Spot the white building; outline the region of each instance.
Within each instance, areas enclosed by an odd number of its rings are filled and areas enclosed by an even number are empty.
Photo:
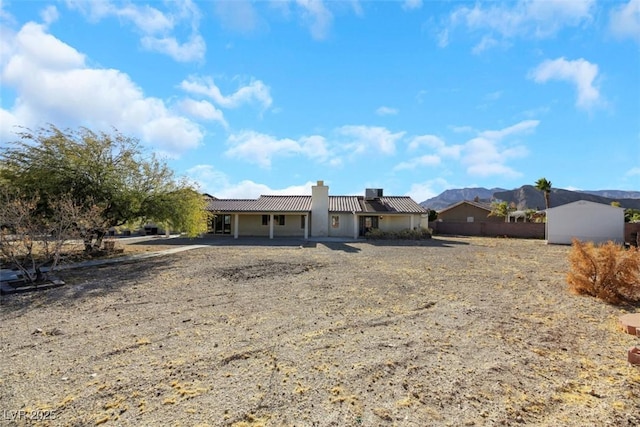
[[[608,241],[613,241],[619,243],[624,243],[624,209],[604,204],[581,200],[552,208],[546,209],[546,225],[545,236],[548,244],[571,244],[573,238],[583,241],[591,241],[595,243],[604,243]]]

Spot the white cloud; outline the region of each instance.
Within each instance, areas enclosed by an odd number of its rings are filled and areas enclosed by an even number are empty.
[[[196,123],[177,115],[158,98],[146,97],[142,91],[126,74],[114,69],[89,68],[86,64],[84,55],[46,32],[43,26],[32,22],[24,25],[11,41],[13,49],[1,71],[2,84],[16,91],[16,100],[11,109],[2,111],[2,117],[14,124],[31,128],[53,123],[61,127],[89,126],[96,130],[116,128],[120,131],[138,137],[158,150],[177,155],[200,144],[203,137],[202,131]],[[10,138],[13,131],[2,125],[3,138]]]
[[[460,145],[455,145],[447,146],[445,142],[439,137],[432,135],[420,135],[422,136],[417,136],[411,139],[408,146],[409,150],[416,150],[423,146],[431,148],[440,156],[444,157],[459,158],[461,151],[463,147]]]
[[[438,47],[443,48],[447,47],[448,46],[450,41],[449,38],[449,28],[443,28],[437,35],[437,43]]]
[[[347,141],[343,145],[343,149],[355,155],[364,153],[383,154],[389,155],[395,153],[395,146],[397,141],[404,136],[405,132],[392,133],[384,127],[366,126],[356,126],[350,125],[337,128],[337,134],[347,137]]]
[[[583,59],[571,60],[567,60],[563,57],[553,60],[547,60],[543,62],[530,73],[530,77],[537,83],[545,83],[550,80],[556,80],[567,81],[575,85],[577,90],[577,94],[576,107],[584,109],[589,109],[600,103],[600,93],[597,87],[594,86],[594,81],[598,75],[598,65],[589,62]]]
[[[325,161],[329,155],[326,142],[324,138],[320,136],[301,137],[299,141],[288,138],[279,139],[269,135],[260,133],[253,131],[243,131],[229,136],[227,142],[229,148],[225,151],[225,155],[234,158],[238,158],[257,165],[263,168],[270,168],[274,157],[288,157],[296,155],[302,155],[308,158],[320,161]]]
[[[178,62],[188,62],[198,60],[204,57],[206,49],[206,45],[203,38],[198,34],[193,34],[185,43],[179,43],[175,37],[158,37],[146,36],[142,38],[141,43],[144,48],[148,50],[166,54]]]
[[[230,135],[227,142],[230,147],[226,150],[225,155],[234,158],[238,158],[257,165],[263,168],[270,168],[273,156],[289,156],[300,153],[301,148],[298,142],[288,138],[280,139],[253,131],[243,131],[236,134]]]
[[[640,176],[640,167],[636,167],[632,168],[625,173],[625,176]]]
[[[329,32],[333,21],[333,15],[326,6],[322,0],[296,0],[296,4],[301,8],[303,21],[308,25],[310,33],[314,39],[319,40],[327,38]]]
[[[124,22],[130,22],[141,34],[141,46],[148,50],[166,54],[177,61],[184,62],[203,60],[207,48],[205,42],[198,30],[201,15],[197,6],[190,0],[184,0],[180,2],[168,2],[162,3],[173,9],[165,12],[149,5],[141,5],[134,3],[116,3],[106,0],[85,1],[81,0],[67,0],[68,7],[80,11],[92,21],[97,21],[111,17],[115,17]],[[174,34],[179,26],[186,26],[186,30],[189,35],[187,41],[179,42]]]
[[[58,20],[59,16],[58,9],[54,6],[50,5],[43,9],[40,14],[44,24],[45,25],[47,26],[54,22]]]
[[[300,138],[299,142],[301,147],[301,152],[308,157],[316,159],[323,161],[329,158],[330,154],[328,148],[326,139],[324,137],[317,135],[305,137]]]
[[[501,44],[498,40],[493,37],[489,35],[484,35],[480,42],[472,48],[472,53],[478,55],[485,51],[490,49]]]
[[[235,0],[233,1],[219,1],[213,2],[214,11],[223,27],[230,30],[245,34],[252,33],[263,24],[253,4],[248,0]]]
[[[380,116],[392,115],[396,115],[398,114],[398,110],[394,108],[384,106],[380,106],[376,111],[376,114]]]
[[[394,167],[394,170],[410,170],[415,169],[419,167],[426,167],[439,165],[441,163],[441,159],[439,156],[430,154],[431,155],[425,155],[413,158],[407,161],[400,163]]]
[[[410,197],[414,200],[419,203],[436,196],[446,189],[455,187],[442,178],[438,178],[419,183],[413,183],[410,188],[410,189],[405,195]]]
[[[474,47],[474,52],[479,53],[493,46],[501,44],[493,35],[497,35],[503,39],[509,39],[518,37],[531,38],[545,38],[553,36],[564,27],[572,27],[591,22],[596,0],[519,0],[515,2],[495,3],[486,3],[478,2],[473,7],[461,6],[451,13],[448,19],[446,27],[442,29],[438,36],[440,46],[443,47],[449,44],[452,32],[459,26],[465,27],[470,32],[482,34],[482,38],[479,44]]]
[[[528,133],[536,129],[540,122],[537,120],[526,120],[516,124],[500,130],[492,130],[484,131],[480,132],[480,136],[486,138],[493,140],[500,140],[511,135],[524,133]]]
[[[462,148],[461,155],[462,164],[466,166],[468,175],[487,177],[485,176],[499,175],[508,178],[516,178],[523,175],[505,164],[510,160],[525,157],[529,154],[527,147],[520,145],[505,145],[502,140],[512,136],[530,133],[538,126],[539,122],[534,120],[528,120],[500,130],[491,130],[479,132],[477,136],[466,142]]]
[[[272,188],[264,184],[257,183],[250,180],[245,180],[238,182],[232,182],[226,174],[216,169],[210,165],[198,165],[187,170],[187,176],[192,180],[197,183],[202,190],[218,198],[252,199],[257,198],[261,195],[311,195],[311,187],[316,183],[309,181],[304,183],[283,188]]]
[[[200,119],[217,121],[225,127],[229,126],[224,118],[223,112],[206,100],[197,101],[192,99],[184,99],[179,104],[181,108],[184,112]]]
[[[403,10],[412,10],[419,9],[421,8],[423,4],[422,0],[405,0],[402,5]]]
[[[232,95],[224,96],[211,77],[200,78],[194,77],[190,77],[190,79],[183,81],[180,85],[181,88],[189,93],[203,95],[209,97],[216,104],[224,108],[236,108],[244,104],[251,104],[258,103],[263,109],[267,109],[272,105],[272,100],[269,87],[259,80],[252,80],[246,85],[239,88]]]
[[[230,186],[229,180],[227,175],[210,165],[201,165],[203,164],[190,167],[186,172],[186,177],[197,184],[201,191],[205,192],[220,198],[238,197],[239,198],[243,196],[231,196],[223,195],[221,190]]]
[[[301,156],[332,167],[341,166],[344,160],[339,156],[344,155],[351,159],[358,154],[366,153],[378,155],[389,155],[394,153],[396,143],[403,136],[405,132],[393,133],[382,127],[354,126],[344,126],[333,130],[333,136],[330,140],[321,135],[303,136],[297,139],[285,138],[279,138],[266,134],[248,130],[234,133],[228,137],[226,155],[233,158],[240,159],[267,169],[271,167],[273,160],[278,157],[284,157]]]
[[[631,38],[640,44],[640,0],[630,0],[627,4],[620,5],[612,8],[609,16],[610,20],[609,24],[611,32],[618,38]]]

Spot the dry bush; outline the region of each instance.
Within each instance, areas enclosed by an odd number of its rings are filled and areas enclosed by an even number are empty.
[[[84,230],[96,223],[96,218],[100,218],[102,210],[94,206],[86,208],[78,204],[68,195],[64,195],[50,202],[49,212],[44,212],[38,209],[39,196],[29,197],[19,194],[13,194],[5,190],[0,192],[0,266],[7,265],[18,270],[23,278],[29,283],[39,283],[47,280],[47,275],[43,269],[47,268],[51,271],[55,270],[61,258],[63,248],[71,240],[82,238],[86,234]]]
[[[597,246],[590,242],[584,243],[574,238],[569,256],[571,270],[567,276],[567,281],[571,290],[578,294],[584,294],[596,297],[613,304],[628,302],[640,301],[640,251],[636,248],[626,249],[612,242]]]

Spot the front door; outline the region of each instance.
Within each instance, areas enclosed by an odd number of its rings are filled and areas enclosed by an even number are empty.
[[[377,216],[359,216],[359,236],[365,236],[365,234],[373,229],[377,229],[379,224],[378,225],[379,217]]]

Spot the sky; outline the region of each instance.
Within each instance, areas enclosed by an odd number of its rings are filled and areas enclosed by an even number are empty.
[[[0,145],[14,141],[20,127],[35,129],[52,124],[64,130],[85,127],[95,131],[117,131],[140,140],[147,152],[160,154],[176,173],[199,185],[200,190],[220,198],[255,198],[262,194],[309,194],[316,180],[324,180],[333,195],[363,195],[365,188],[383,188],[385,195],[408,195],[421,202],[448,189],[469,187],[516,188],[545,177],[557,188],[584,190],[640,190],[640,0],[519,0],[483,2],[410,0],[404,1],[241,0],[218,1],[0,0]]]

